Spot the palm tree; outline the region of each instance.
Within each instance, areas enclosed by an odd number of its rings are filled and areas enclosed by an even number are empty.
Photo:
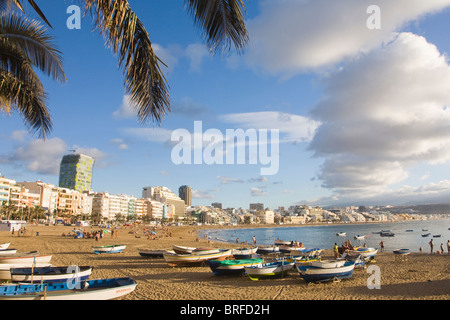
[[[160,64],[165,65],[155,54],[148,34],[143,24],[132,10],[127,0],[79,0],[85,11],[92,17],[94,26],[106,39],[108,44],[118,56],[119,68],[123,69],[125,80],[125,88],[136,108],[139,120],[143,123],[152,120],[157,123],[161,123],[165,116],[170,110],[170,100],[167,82],[161,70]],[[227,54],[233,45],[240,54],[248,43],[248,36],[244,20],[245,7],[244,0],[185,0],[185,6],[188,12],[193,16],[195,24],[203,30],[205,39],[212,53],[222,52]],[[0,0],[0,7],[15,4],[20,10],[24,11],[21,0]],[[46,23],[51,26],[42,12],[33,0],[26,0]]]
[[[51,117],[45,102],[46,94],[42,84],[34,69],[36,68],[57,81],[66,81],[62,65],[60,53],[52,44],[52,37],[46,34],[46,30],[39,22],[27,19],[16,14],[3,12],[0,15],[0,109],[9,115],[13,109],[19,112],[27,125],[36,131],[40,130],[40,136],[45,137],[52,127]]]

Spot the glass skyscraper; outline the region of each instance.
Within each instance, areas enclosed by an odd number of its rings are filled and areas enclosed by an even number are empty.
[[[59,187],[65,188],[73,190],[80,192],[87,191],[91,190],[92,177],[92,173],[95,160],[91,157],[82,154],[78,154],[74,153],[76,154],[65,155],[61,162],[60,168],[59,183]]]

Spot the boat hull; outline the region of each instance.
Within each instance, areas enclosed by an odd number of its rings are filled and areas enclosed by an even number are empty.
[[[266,254],[275,253],[279,252],[279,247],[277,246],[258,246],[257,249],[257,253],[262,254]]]
[[[0,249],[0,256],[7,256],[17,254],[17,250],[15,249]]]
[[[134,291],[137,285],[136,281],[130,278],[116,278],[112,279],[88,280],[80,283],[80,288],[69,289],[67,283],[46,284],[10,285],[0,286],[0,300],[111,300],[128,294]]]
[[[301,277],[307,282],[323,282],[332,281],[336,279],[344,279],[352,277],[355,265],[355,262],[346,262],[343,267],[335,268],[325,268],[310,266],[303,266],[295,265]]]
[[[248,259],[254,257],[254,256],[256,253],[258,248],[256,247],[253,248],[234,249],[232,249],[232,251],[233,257],[236,259]]]
[[[220,252],[211,254],[177,254],[174,252],[164,252],[163,256],[166,262],[170,266],[176,266],[191,265],[200,264],[208,260],[216,259],[217,260],[222,260],[228,257],[232,256],[232,249],[226,250],[220,250]]]
[[[6,244],[1,244],[0,247],[0,249],[8,249],[10,245],[10,243],[4,243]]]
[[[252,280],[256,281],[261,279],[270,278],[274,278],[279,277],[290,270],[292,270],[295,264],[294,262],[279,261],[281,262],[278,262],[263,264],[260,266],[245,266],[245,272],[249,277]]]
[[[10,270],[12,282],[31,283],[32,282],[37,283],[41,282],[46,283],[54,283],[70,281],[83,281],[87,280],[90,276],[92,272],[93,267],[87,266],[78,267],[78,273],[76,273],[77,267],[73,266],[74,267],[47,267],[25,268],[13,268]]]
[[[358,249],[350,251],[350,254],[359,255],[363,256],[364,258],[373,257],[377,254],[378,250],[374,248],[358,248]]]
[[[192,247],[188,247],[182,246],[173,245],[172,248],[175,253],[180,254],[190,254],[197,248]]]
[[[108,246],[92,247],[93,250],[95,254],[109,254],[120,253],[127,248],[126,247],[125,245],[118,245],[116,246]]]
[[[164,253],[164,250],[160,250],[142,249],[138,249],[140,256],[148,258],[162,258]]]
[[[2,264],[29,264],[36,263],[43,264],[50,263],[52,256],[50,255],[40,255],[39,253],[33,254],[29,253],[31,254],[17,254],[5,256],[0,256],[0,268]]]
[[[252,259],[230,260],[221,261],[217,260],[209,260],[208,263],[213,273],[218,276],[229,275],[237,275],[245,273],[245,267],[249,266],[253,266],[260,265],[264,263],[264,259],[260,258],[254,258]]]

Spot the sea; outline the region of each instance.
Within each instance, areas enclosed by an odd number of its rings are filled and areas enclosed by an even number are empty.
[[[199,236],[203,237],[207,236],[209,240],[235,244],[238,238],[240,243],[245,242],[252,244],[252,238],[255,237],[257,242],[256,245],[263,244],[269,245],[274,244],[275,239],[303,242],[304,246],[309,248],[332,249],[336,242],[339,246],[343,244],[345,240],[350,240],[353,246],[362,245],[366,244],[367,247],[380,248],[380,241],[383,240],[385,251],[408,248],[413,252],[420,252],[421,247],[425,253],[430,251],[429,241],[433,239],[434,247],[434,251],[439,250],[442,242],[447,253],[447,241],[450,240],[450,219],[438,219],[436,220],[413,221],[355,224],[341,224],[294,226],[288,226],[251,228],[245,229],[241,228],[215,229],[209,229],[199,230]],[[378,233],[383,230],[394,233],[394,237],[383,237]],[[367,237],[363,240],[357,240],[353,237],[357,235],[363,235]],[[346,237],[336,235],[337,233],[346,232]],[[429,233],[429,236],[424,237],[422,236]]]

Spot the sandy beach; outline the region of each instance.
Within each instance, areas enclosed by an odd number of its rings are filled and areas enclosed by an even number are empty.
[[[367,282],[371,275],[364,269],[356,270],[351,279],[335,282],[316,284],[306,284],[294,270],[283,278],[254,281],[245,276],[233,277],[219,277],[214,275],[208,266],[192,267],[169,267],[162,258],[144,258],[139,255],[138,248],[157,249],[171,249],[173,244],[195,247],[205,247],[230,248],[234,245],[215,242],[211,243],[203,239],[197,239],[196,227],[172,227],[164,232],[160,230],[157,234],[160,238],[156,240],[151,240],[144,236],[143,228],[125,227],[119,228],[117,237],[112,237],[110,232],[97,242],[93,239],[77,239],[61,236],[70,232],[75,227],[61,226],[27,226],[27,236],[12,236],[10,232],[0,232],[0,244],[11,242],[10,248],[14,248],[21,252],[36,250],[43,254],[53,254],[52,264],[56,266],[77,265],[90,265],[95,266],[91,278],[132,277],[139,284],[134,292],[120,299],[125,300],[308,300],[450,300],[450,255],[446,253],[441,255],[420,254],[414,253],[408,256],[406,261],[399,261],[392,252],[378,253],[373,264],[380,268],[381,276],[381,289],[368,289]],[[93,245],[123,244],[127,246],[124,252],[116,254],[95,255],[92,250]],[[324,258],[332,256],[331,246],[325,251]],[[87,227],[87,231],[98,230],[98,227]]]

